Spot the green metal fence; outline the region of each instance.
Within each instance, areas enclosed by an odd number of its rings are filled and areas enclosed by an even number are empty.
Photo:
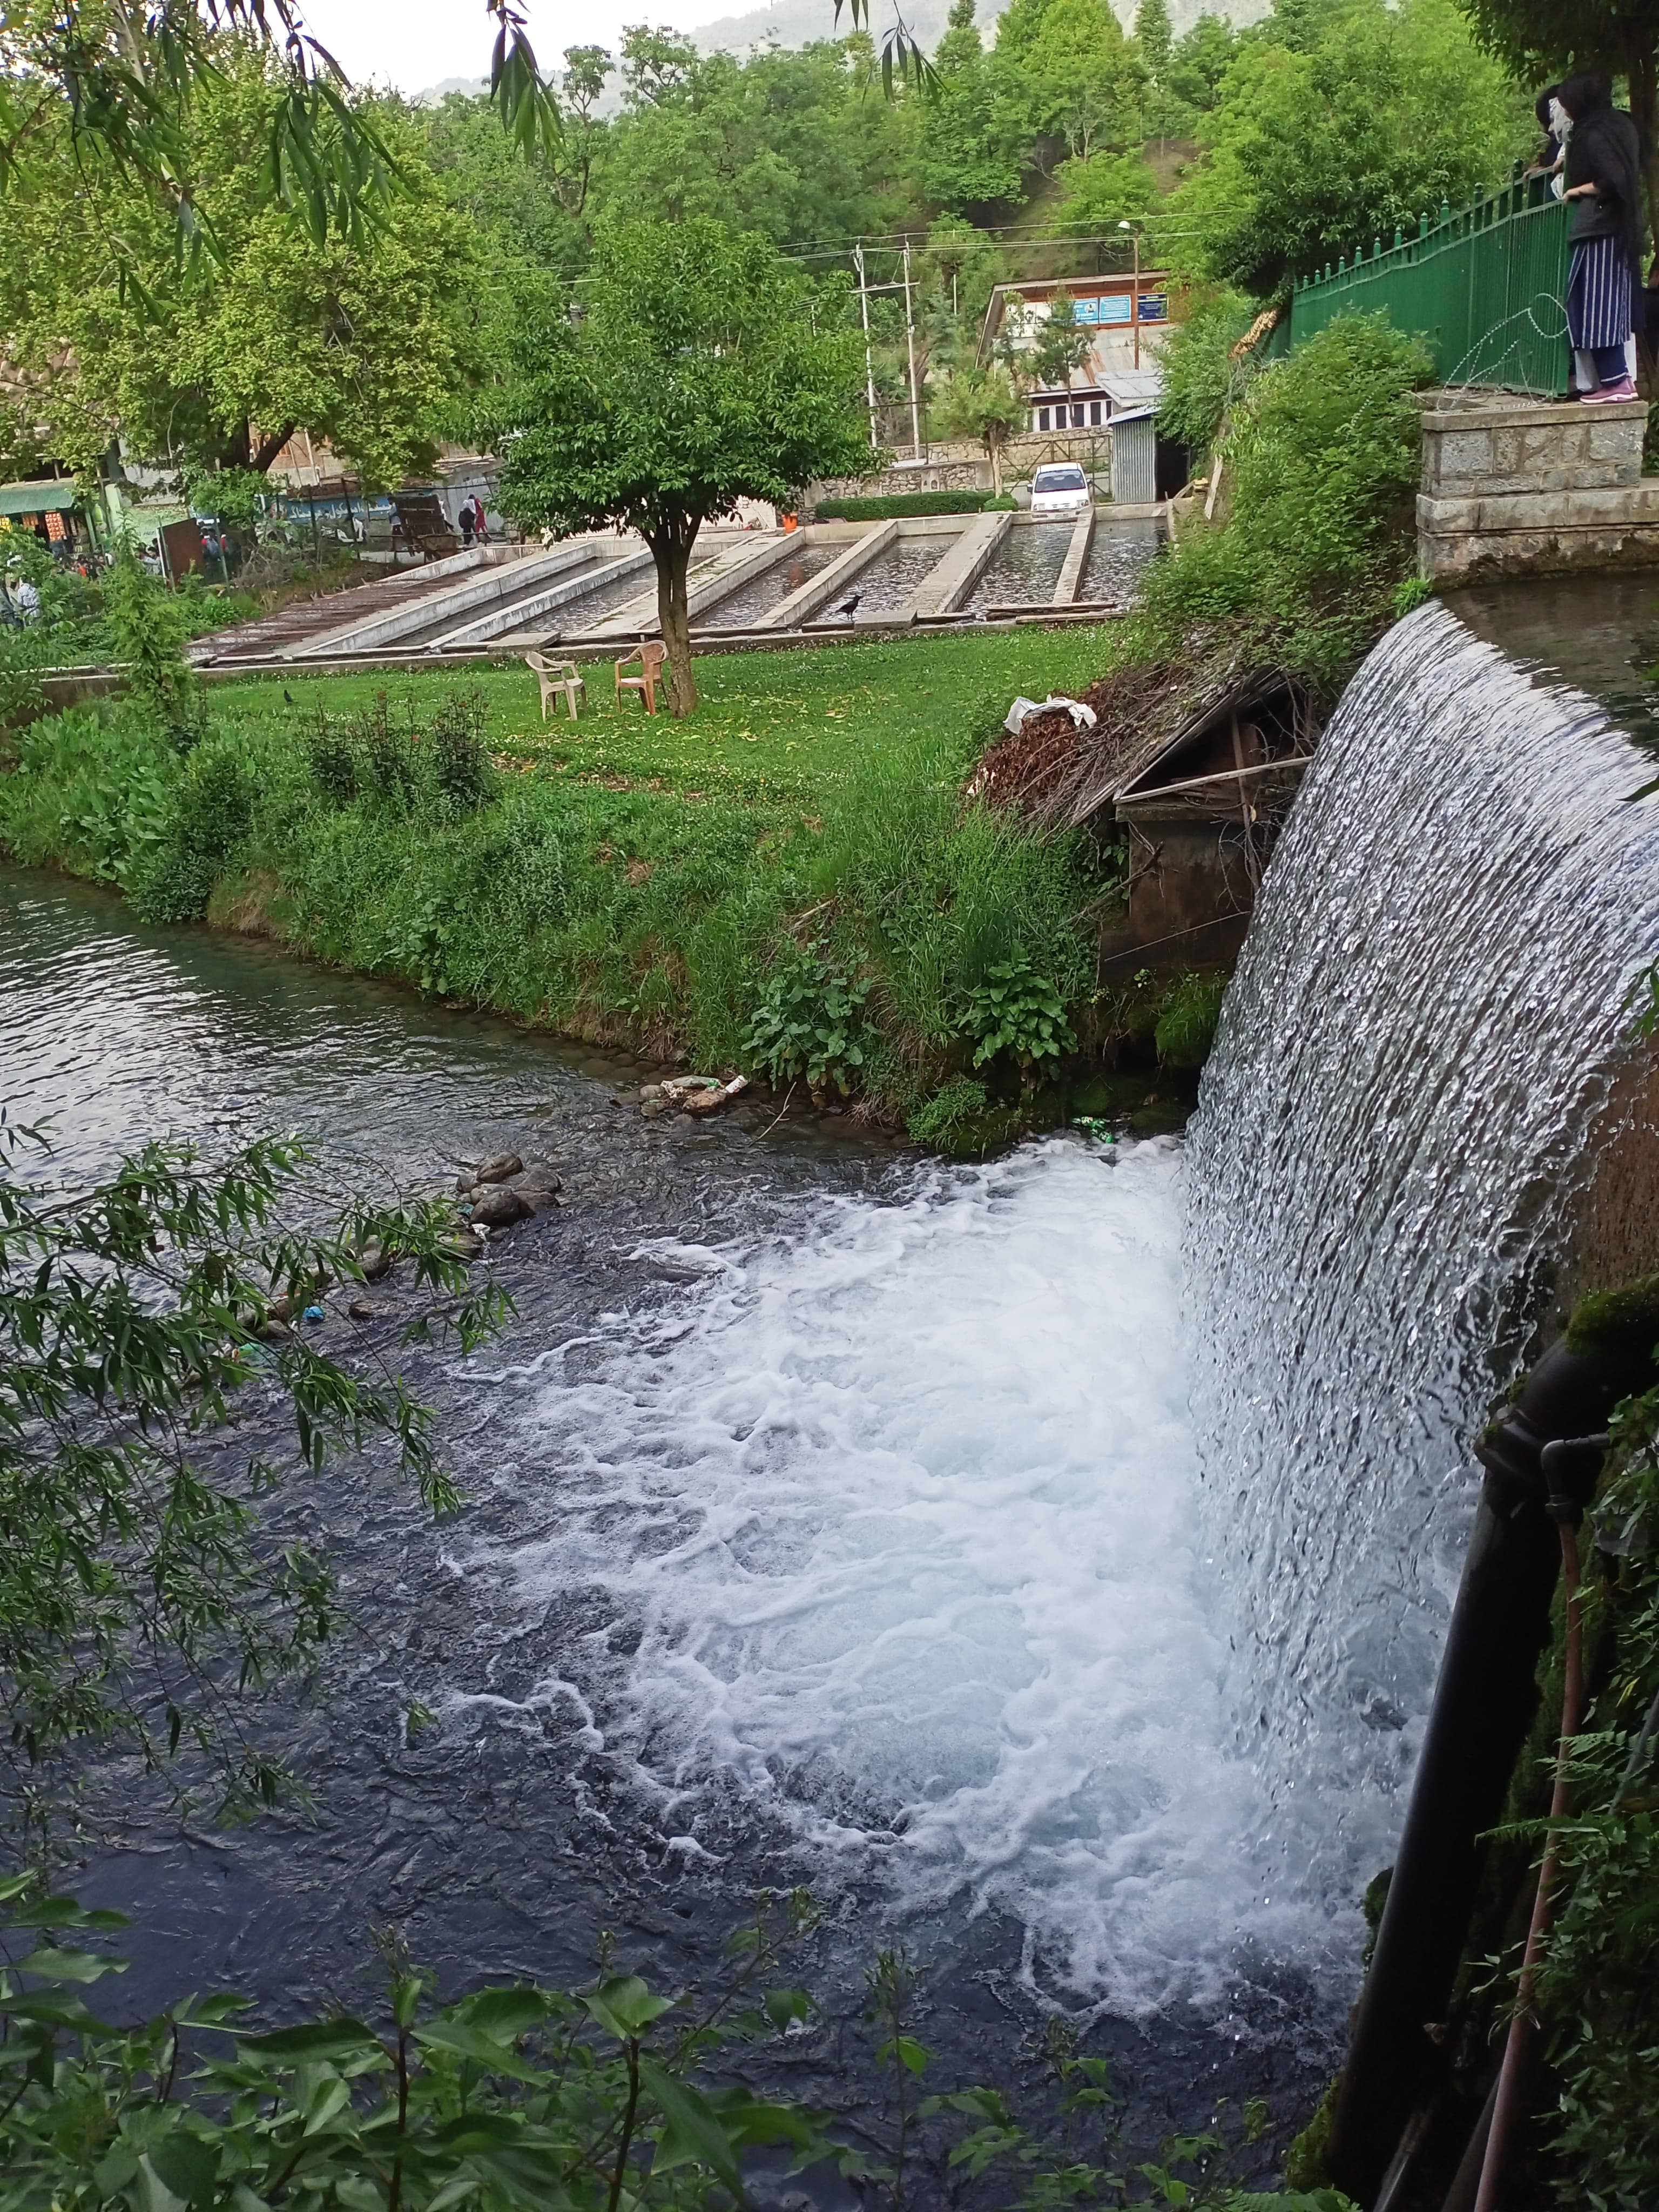
[[[1437,380],[1446,385],[1474,384],[1553,397],[1565,389],[1569,362],[1565,307],[1568,267],[1568,209],[1550,195],[1546,179],[1537,177],[1480,195],[1468,209],[1455,214],[1443,201],[1437,222],[1422,216],[1414,238],[1396,230],[1391,246],[1381,241],[1296,286],[1291,303],[1290,344],[1297,347],[1344,313],[1383,311],[1397,328],[1422,335],[1431,350]]]

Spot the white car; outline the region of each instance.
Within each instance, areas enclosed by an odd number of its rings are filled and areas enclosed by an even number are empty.
[[[1053,515],[1076,513],[1091,503],[1091,489],[1083,467],[1076,463],[1064,463],[1040,466],[1035,472],[1031,485],[1030,512],[1035,515]]]

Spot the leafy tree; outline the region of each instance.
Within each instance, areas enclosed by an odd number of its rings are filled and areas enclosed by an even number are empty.
[[[1014,0],[998,41],[997,54],[1031,136],[1060,139],[1070,155],[1086,159],[1097,143],[1121,145],[1133,132],[1141,86],[1139,61],[1132,55],[1108,0],[1032,0],[1030,21],[1014,15],[1026,0]]]
[[[632,49],[636,84],[610,133],[592,207],[595,229],[613,218],[709,216],[734,228],[761,231],[780,244],[884,231],[917,208],[913,147],[918,133],[917,104],[870,98],[866,64],[845,45],[819,44],[799,52],[764,52],[741,64],[725,53],[700,58],[680,41],[647,48],[636,40]],[[907,188],[895,198],[895,179],[902,177]]]
[[[1170,79],[1174,50],[1173,32],[1166,0],[1140,0],[1134,18],[1134,45],[1146,73],[1147,96],[1156,126],[1149,135],[1156,135],[1162,143],[1169,136],[1176,116],[1170,100]]]
[[[514,380],[493,415],[504,452],[502,503],[523,522],[568,532],[613,524],[639,529],[653,551],[676,714],[690,714],[696,700],[690,645],[687,574],[702,523],[731,513],[742,495],[784,503],[810,480],[866,466],[862,345],[852,325],[845,285],[814,293],[765,240],[700,217],[679,224],[616,223],[602,238],[582,295],[580,320],[535,316],[519,332]]]
[[[1262,293],[1410,222],[1444,198],[1465,204],[1476,187],[1500,175],[1537,135],[1528,105],[1498,64],[1479,51],[1453,1],[1316,0],[1310,16],[1293,9],[1288,28],[1313,43],[1291,48],[1247,33],[1223,82],[1208,134],[1211,160],[1176,193],[1171,205],[1203,233],[1202,258],[1209,274]]]
[[[1158,181],[1149,164],[1139,152],[1097,152],[1085,161],[1067,161],[1059,164],[1054,175],[1064,193],[1055,219],[1065,234],[1098,234],[1114,232],[1120,222],[1143,216],[1158,198]]]
[[[422,135],[422,151],[448,203],[468,222],[477,254],[495,281],[514,287],[554,272],[574,273],[584,264],[590,246],[583,218],[597,167],[603,163],[607,126],[590,118],[585,125],[571,120],[557,147],[521,154],[505,140],[485,100],[454,94],[412,118]]]
[[[1206,113],[1214,106],[1218,88],[1234,57],[1237,40],[1227,20],[1207,13],[1200,15],[1174,48],[1169,68],[1169,89],[1185,107]]]
[[[1159,353],[1164,385],[1158,431],[1188,450],[1194,465],[1210,451],[1220,432],[1227,408],[1243,391],[1249,371],[1233,358],[1233,349],[1250,327],[1255,314],[1255,303],[1236,291],[1224,288],[1190,301],[1186,319],[1171,330]]]
[[[1028,410],[1025,399],[1012,373],[1000,362],[985,368],[966,368],[943,377],[929,398],[929,424],[938,436],[973,440],[981,445],[992,466],[994,488],[1000,497],[1001,491],[1001,459],[1009,437],[1024,426]]]
[[[1640,134],[1650,233],[1656,251],[1659,251],[1659,12],[1650,0],[1460,0],[1483,45],[1503,61],[1524,84],[1540,86],[1577,69],[1599,65],[1627,81],[1630,108]]]
[[[1018,363],[1032,386],[1044,389],[1065,386],[1091,356],[1094,333],[1077,320],[1075,305],[1069,293],[1062,289],[1053,295],[1048,315],[1036,323],[1032,343],[1018,356]]]
[[[562,90],[572,118],[564,133],[565,172],[573,182],[572,211],[579,216],[584,210],[591,178],[594,150],[603,129],[595,112],[606,81],[614,67],[610,52],[594,44],[567,48]]]
[[[1140,0],[1134,16],[1134,38],[1154,84],[1162,85],[1169,70],[1174,49],[1173,32],[1166,0]]]
[[[384,204],[395,192],[398,177],[371,107],[349,100],[337,65],[307,29],[299,0],[152,0],[143,8],[103,6],[100,0],[61,0],[53,7],[8,8],[0,21],[0,193],[26,201],[56,158],[41,121],[61,108],[75,173],[108,184],[115,179],[160,198],[170,210],[180,252],[222,251],[204,191],[212,173],[200,167],[189,125],[195,96],[219,74],[224,33],[253,42],[270,64],[278,94],[271,107],[263,197],[299,216],[319,246],[332,232],[359,238],[366,209]],[[523,146],[557,137],[558,118],[514,0],[483,0],[496,27],[489,95],[510,135]]]
[[[137,708],[168,732],[188,732],[191,727],[198,682],[185,650],[188,629],[183,609],[174,594],[147,571],[130,540],[118,544],[105,591],[105,622],[113,657],[126,671],[126,695]]]
[[[1018,196],[1020,176],[1018,137],[1005,105],[997,101],[975,20],[975,0],[954,0],[946,31],[933,58],[938,83],[922,109],[919,171],[924,191],[945,210],[957,212]]]
[[[307,1154],[293,1142],[263,1140],[210,1167],[185,1146],[154,1143],[94,1183],[53,1188],[38,1137],[0,1128],[0,1781],[24,1823],[47,1824],[86,1751],[135,1753],[155,1771],[187,1747],[209,1765],[232,1804],[270,1802],[283,1778],[252,1727],[246,1694],[307,1664],[337,1620],[327,1561],[303,1545],[276,1557],[259,1531],[257,1504],[295,1468],[317,1470],[330,1450],[381,1432],[394,1443],[400,1467],[435,1508],[454,1498],[432,1446],[428,1417],[396,1380],[354,1373],[285,1324],[325,1283],[360,1279],[374,1250],[399,1253],[465,1344],[476,1343],[502,1309],[494,1292],[476,1291],[449,1246],[451,1217],[432,1205],[386,1212],[359,1206],[333,1231],[289,1225]],[[287,1462],[235,1439],[240,1413],[284,1411],[294,1432]],[[424,1334],[431,1304],[410,1333]]]
[[[60,160],[43,167],[34,191],[13,204],[0,248],[0,317],[27,388],[27,411],[46,424],[49,448],[76,468],[93,471],[118,431],[130,452],[146,461],[266,469],[296,428],[326,439],[372,482],[392,482],[429,459],[484,358],[472,290],[477,266],[466,224],[448,206],[422,161],[413,126],[389,105],[375,105],[375,129],[397,152],[404,184],[391,217],[354,239],[331,231],[319,246],[305,223],[266,193],[263,182],[273,113],[283,94],[264,54],[245,44],[222,48],[181,124],[219,255],[183,283],[174,281],[171,215],[156,196],[118,176],[77,174],[67,119],[54,108],[40,130],[56,136]]]

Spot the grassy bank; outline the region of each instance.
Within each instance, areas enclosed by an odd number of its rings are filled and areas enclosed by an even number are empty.
[[[133,702],[64,714],[11,743],[12,772],[0,779],[0,842],[18,860],[52,865],[118,886],[149,919],[262,931],[315,957],[581,1036],[860,1096],[934,1138],[1010,1132],[1042,1081],[1098,1062],[1101,1048],[1157,1020],[1144,984],[1104,998],[1095,990],[1098,912],[1115,900],[1117,860],[1083,836],[1042,842],[959,797],[963,773],[1000,723],[1013,694],[1079,689],[1100,671],[1109,645],[1100,629],[945,638],[705,659],[703,706],[683,724],[615,701],[595,670],[581,720],[540,720],[534,679],[521,667],[486,671],[463,692],[446,676],[262,679],[211,690],[186,731]]]

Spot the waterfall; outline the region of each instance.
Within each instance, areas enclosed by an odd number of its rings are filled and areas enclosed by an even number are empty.
[[[1632,977],[1659,949],[1659,800],[1626,804],[1654,764],[1589,696],[1509,656],[1433,604],[1395,627],[1358,672],[1333,720],[1271,866],[1227,1002],[1192,1137],[1188,1256],[1202,1535],[1242,1745],[1271,1784],[1278,1847],[1298,1870],[1323,1857],[1328,1882],[1352,1881],[1384,1863],[1431,1688],[1474,1495],[1471,1440],[1528,1353],[1631,1054],[1626,999]]]

